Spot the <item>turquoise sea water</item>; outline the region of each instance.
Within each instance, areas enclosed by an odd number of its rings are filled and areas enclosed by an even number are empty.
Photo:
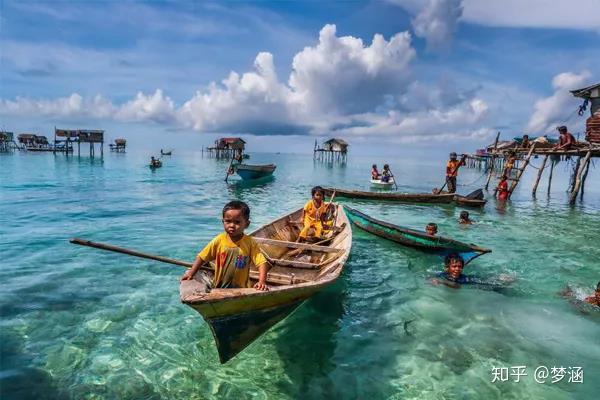
[[[146,167],[149,154],[132,152],[125,154],[105,154],[104,160],[36,154],[0,155],[0,267],[1,343],[0,398],[5,399],[203,399],[212,398],[259,399],[314,398],[431,399],[499,398],[593,399],[600,389],[600,312],[584,313],[557,293],[569,283],[579,298],[590,292],[600,278],[600,173],[591,169],[583,202],[569,208],[565,191],[568,179],[565,162],[557,165],[549,198],[544,177],[535,201],[530,194],[535,169],[529,170],[511,202],[501,207],[492,198],[483,210],[470,210],[477,224],[460,228],[456,221],[461,209],[449,206],[398,205],[348,201],[352,206],[377,218],[417,229],[436,221],[440,234],[494,249],[493,253],[477,258],[464,271],[491,280],[502,274],[515,278],[509,288],[501,291],[432,286],[428,279],[441,269],[441,259],[381,240],[355,228],[351,258],[338,282],[309,301],[227,364],[220,366],[211,333],[199,314],[179,302],[179,267],[71,245],[70,237],[81,237],[190,261],[201,247],[221,230],[219,213],[224,203],[235,197],[251,204],[253,229],[306,203],[312,184],[366,189],[371,163],[391,162],[402,191],[427,191],[442,184],[445,160],[415,159],[403,153],[399,161],[350,156],[346,165],[313,162],[311,155],[253,154],[250,163],[277,163],[275,179],[252,185],[222,182],[228,162],[201,157],[200,153],[177,151],[154,173]],[[532,375],[538,366],[582,367],[585,382],[536,383]],[[525,366],[528,376],[492,384],[492,368]],[[483,185],[482,171],[461,169],[459,192],[466,193]]]

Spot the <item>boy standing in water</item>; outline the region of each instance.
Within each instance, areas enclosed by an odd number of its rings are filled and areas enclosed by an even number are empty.
[[[320,186],[316,186],[311,189],[312,198],[305,205],[303,211],[303,228],[299,234],[299,240],[306,240],[310,229],[314,229],[314,234],[313,236],[318,238],[322,236],[323,231],[322,216],[327,212],[327,205],[324,201],[324,189]]]
[[[191,268],[184,273],[181,280],[191,280],[203,264],[215,260],[215,268],[212,288],[250,288],[249,273],[251,265],[255,265],[259,271],[259,280],[253,287],[258,290],[268,291],[266,283],[268,264],[266,259],[260,250],[256,242],[251,237],[244,234],[244,230],[249,226],[250,209],[247,204],[241,201],[231,201],[225,205],[222,212],[224,232],[213,238],[197,256]]]
[[[509,196],[509,192],[507,180],[507,176],[506,175],[502,175],[502,176],[499,183],[498,182],[497,191],[498,199],[501,200],[507,200]]]
[[[460,224],[473,224],[473,220],[470,219],[469,214],[468,212],[463,210],[463,211],[460,212],[459,221]]]

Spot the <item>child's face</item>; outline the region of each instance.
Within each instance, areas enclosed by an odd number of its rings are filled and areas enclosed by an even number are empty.
[[[313,195],[313,199],[314,199],[316,203],[321,203],[323,200],[323,193],[319,191],[318,191]]]
[[[446,269],[447,270],[447,274],[454,279],[458,279],[459,278],[461,274],[463,269],[463,265],[461,261],[457,259],[453,258],[455,259],[451,259],[449,264]]]
[[[437,228],[435,227],[430,226],[426,226],[426,233],[430,235],[435,235],[437,232]]]
[[[243,215],[241,210],[227,210],[223,216],[223,225],[225,230],[230,237],[238,237],[244,234],[244,229],[249,226],[249,222]]]

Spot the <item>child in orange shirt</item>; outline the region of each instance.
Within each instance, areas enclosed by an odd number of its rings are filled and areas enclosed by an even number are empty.
[[[303,211],[303,228],[299,234],[299,239],[306,240],[309,235],[311,228],[314,232],[313,236],[317,238],[321,237],[323,232],[323,227],[322,218],[325,214],[327,210],[327,205],[324,200],[324,192],[323,188],[319,186],[316,186],[311,189],[312,198],[305,205]]]

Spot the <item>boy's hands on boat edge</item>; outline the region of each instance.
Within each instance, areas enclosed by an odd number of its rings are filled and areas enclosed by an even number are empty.
[[[192,271],[193,270],[189,269],[181,276],[180,281],[189,280],[193,279],[193,276]]]
[[[264,291],[269,291],[269,287],[266,284],[266,283],[257,282],[253,287],[254,289]]]

